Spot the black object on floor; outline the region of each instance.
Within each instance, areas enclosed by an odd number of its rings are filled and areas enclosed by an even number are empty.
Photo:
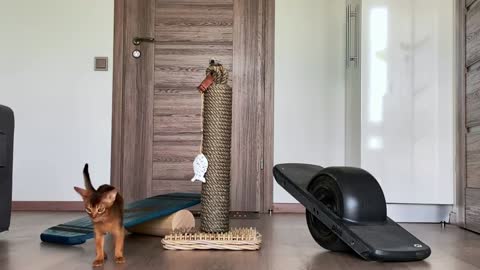
[[[312,236],[320,246],[332,251],[353,251],[366,260],[385,261],[414,261],[426,259],[431,253],[430,248],[387,216],[385,197],[380,186],[374,177],[366,171],[358,168],[346,167],[334,167],[324,168],[315,165],[301,164],[279,164],[274,167],[273,171],[276,181],[308,209],[306,213],[307,224]]]
[[[12,110],[5,106],[0,105],[0,232],[8,230],[10,223],[11,210],[12,192],[12,178],[13,156],[13,146],[14,124],[14,115]]]

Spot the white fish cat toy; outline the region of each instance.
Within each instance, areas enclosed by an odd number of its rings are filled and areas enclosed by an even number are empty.
[[[197,155],[193,162],[194,176],[191,180],[192,182],[199,181],[205,183],[206,181],[205,177],[204,177],[208,167],[208,161],[204,154],[200,154],[198,155]]]

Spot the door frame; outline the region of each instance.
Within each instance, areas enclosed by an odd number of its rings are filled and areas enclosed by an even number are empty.
[[[465,101],[466,81],[465,40],[466,36],[465,29],[466,17],[467,9],[465,0],[460,0],[455,3],[454,19],[455,23],[454,27],[455,35],[455,59],[454,63],[455,81],[455,118],[456,122],[455,143],[455,168],[454,203],[453,214],[451,217],[451,222],[461,227],[465,227],[465,210],[466,204],[465,200],[466,184],[466,135],[467,131],[466,126],[466,114]]]
[[[126,100],[125,96],[124,79],[124,59],[126,52],[125,26],[125,19],[128,11],[126,8],[126,0],[114,0],[114,35],[112,105],[111,170],[111,184],[117,187],[120,191],[124,192],[123,181],[124,173],[125,147],[129,142],[125,142],[125,136],[124,131],[128,128],[124,126],[124,112]],[[265,5],[265,16],[262,16],[263,20],[264,34],[263,40],[265,54],[263,59],[264,63],[264,108],[263,165],[263,185],[260,189],[262,198],[261,199],[262,203],[260,208],[263,212],[267,212],[273,209],[273,151],[274,119],[274,64],[275,0],[263,0]],[[145,132],[153,132],[151,125],[144,125]]]

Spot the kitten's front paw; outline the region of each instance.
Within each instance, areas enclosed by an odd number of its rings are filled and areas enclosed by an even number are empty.
[[[103,266],[104,262],[104,259],[97,259],[93,261],[92,266],[94,267],[98,267]]]
[[[122,264],[126,262],[125,257],[121,256],[122,257],[117,257],[115,258],[115,262],[118,264]]]

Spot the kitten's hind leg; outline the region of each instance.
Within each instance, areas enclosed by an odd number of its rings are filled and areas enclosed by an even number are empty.
[[[118,227],[113,233],[115,240],[115,261],[118,265],[119,264],[125,263],[125,258],[123,254],[124,244],[124,238],[125,232],[123,226]]]
[[[104,234],[98,231],[95,231],[95,235],[96,253],[96,257],[92,264],[95,267],[103,266],[105,258],[104,245]]]

